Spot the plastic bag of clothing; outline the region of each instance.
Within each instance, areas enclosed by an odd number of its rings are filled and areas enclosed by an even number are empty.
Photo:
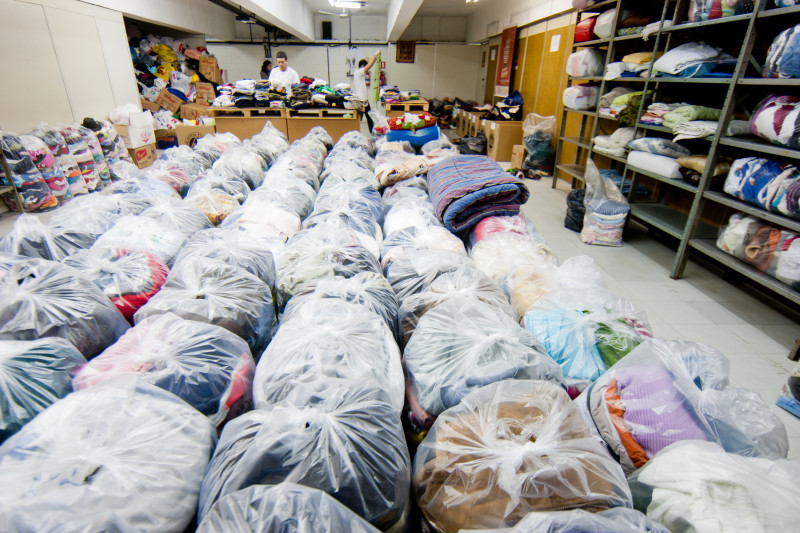
[[[510,271],[504,280],[502,285],[509,298],[511,304],[518,316],[522,317],[529,308],[545,295],[564,289],[579,292],[596,292],[600,290],[607,290],[603,274],[595,264],[592,258],[588,256],[573,256],[564,261],[560,266],[554,264],[532,265],[516,268]]]
[[[221,156],[223,151],[220,146],[217,145],[214,140],[214,135],[208,134],[198,139],[193,148],[195,153],[202,157],[205,163],[205,166],[208,170]]]
[[[17,206],[15,197],[5,195],[4,199],[11,209],[18,211],[46,210],[58,206],[58,201],[52,194],[47,184],[28,153],[23,146],[21,138],[16,134],[0,131],[0,145],[11,172],[11,177],[6,176],[4,172],[0,167],[0,185],[9,185],[13,183],[20,195],[22,202],[22,206]]]
[[[566,71],[568,75],[576,77],[589,77],[602,75],[604,66],[604,59],[598,50],[591,48],[582,48],[568,56],[566,64]]]
[[[593,435],[566,393],[557,386],[543,381],[511,380],[492,384],[472,392],[457,406],[442,413],[418,449],[414,463],[413,485],[420,509],[434,530],[440,532],[456,532],[463,529],[512,527],[530,512],[578,509],[598,511],[613,507],[631,507],[631,494],[622,470]]]
[[[380,224],[373,219],[360,216],[358,212],[345,209],[335,210],[314,210],[311,214],[303,223],[303,229],[309,229],[320,225],[341,230],[354,232],[361,245],[372,253],[376,259],[380,259],[380,244],[383,240],[383,233]]]
[[[419,250],[409,249],[401,254],[396,254],[391,263],[387,263],[384,273],[395,292],[401,305],[405,299],[412,295],[423,291],[429,287],[432,282],[442,274],[457,270],[465,265],[475,266],[473,262],[458,253],[439,250]]]
[[[435,214],[432,204],[419,202],[410,203],[402,202],[398,202],[392,206],[385,216],[383,224],[383,230],[385,235],[391,235],[398,231],[413,227],[417,228],[424,229],[430,226],[438,226],[443,227],[441,222]]]
[[[374,188],[355,183],[341,183],[322,186],[316,199],[314,209],[318,211],[334,211],[345,209],[352,211],[363,218],[369,218],[380,224],[384,223],[383,206],[381,196]]]
[[[342,162],[330,167],[323,171],[320,177],[322,184],[320,191],[325,187],[329,187],[343,183],[356,183],[361,185],[370,187],[377,190],[381,185],[373,170],[366,169],[350,161]]]
[[[686,350],[686,344],[672,343],[659,339],[648,339],[612,367],[576,400],[620,462],[624,470],[629,473],[643,466],[660,451],[672,443],[685,440],[699,440],[720,443],[726,450],[748,456],[775,458],[787,457],[788,443],[785,429],[778,418],[756,393],[731,387],[705,389],[700,379],[691,374],[680,352]]]
[[[382,275],[372,272],[361,272],[349,278],[338,276],[310,281],[302,285],[287,304],[282,316],[283,321],[289,320],[297,310],[314,301],[324,299],[337,299],[360,305],[381,317],[396,337],[397,333],[398,302],[392,287]]]
[[[32,340],[48,337],[61,337],[71,342],[87,359],[92,357],[117,340],[130,326],[119,311],[97,287],[83,279],[80,272],[55,262],[40,260],[29,260],[14,263],[0,279],[0,339],[17,340]]]
[[[185,198],[191,198],[198,195],[203,195],[208,193],[210,189],[216,189],[227,194],[236,199],[239,204],[242,204],[247,198],[250,192],[250,188],[242,179],[233,176],[227,177],[216,173],[212,170],[204,173],[189,189]]]
[[[752,133],[775,144],[795,149],[800,149],[800,98],[789,95],[777,95],[773,94],[761,101],[754,111],[750,119],[750,125]]]
[[[197,533],[228,533],[234,531],[259,533],[292,531],[325,532],[346,531],[354,533],[378,533],[379,531],[355,513],[323,491],[289,482],[284,482],[274,485],[255,485],[223,496],[211,508],[197,529]]]
[[[422,199],[427,198],[430,203],[430,200],[428,195],[427,182],[425,178],[417,176],[397,183],[389,187],[385,188],[382,194],[382,198],[384,202],[385,210],[391,207],[396,201],[412,197]]]
[[[516,319],[505,295],[497,284],[472,265],[466,264],[454,271],[441,274],[424,291],[406,297],[403,301],[398,314],[398,323],[401,333],[401,345],[405,345],[412,336],[421,317],[430,310],[448,300],[467,297],[471,300],[477,300],[494,307],[498,315],[502,313],[512,318]]]
[[[205,415],[218,427],[250,409],[252,398],[252,386],[255,364],[248,346],[241,338],[218,326],[181,318],[171,312],[142,320],[124,334],[118,341],[96,357],[78,373],[73,382],[76,390],[92,387],[124,375],[138,375],[141,381],[150,383],[174,394]]]
[[[589,160],[586,167],[585,180],[587,191],[584,198],[585,214],[580,236],[583,243],[607,246],[621,246],[625,220],[630,209],[627,200],[612,181],[601,176],[594,162]]]
[[[580,232],[583,227],[583,221],[585,214],[585,208],[584,201],[586,189],[584,188],[571,190],[567,197],[567,211],[565,217],[564,226],[573,231]]]
[[[630,478],[635,507],[666,526],[672,531],[792,531],[800,519],[800,510],[794,497],[800,490],[800,461],[783,459],[773,460],[737,456],[726,452],[717,445],[707,442],[687,441],[674,444],[663,450],[644,467]]]
[[[649,518],[644,514],[636,510],[623,507],[617,507],[597,512],[590,512],[580,509],[576,509],[568,511],[554,511],[546,512],[538,511],[529,513],[512,528],[469,530],[474,533],[624,533],[670,533],[667,528]]]
[[[273,137],[262,134],[258,134],[243,141],[243,147],[248,151],[257,154],[270,167],[275,159],[288,148],[288,141],[279,137]],[[266,123],[272,125],[269,121]]]
[[[76,158],[71,154],[66,141],[59,131],[45,122],[42,122],[30,133],[42,139],[49,148],[53,154],[67,181],[72,196],[88,191]]]
[[[800,45],[799,37],[800,25],[796,25],[781,32],[774,40],[769,49],[763,68],[763,78],[796,78],[800,77],[800,69],[795,57],[796,51]]]
[[[333,147],[334,143],[332,138],[323,127],[319,126],[314,126],[301,140],[312,142],[317,142],[328,150],[329,150]]]
[[[304,283],[317,279],[338,276],[349,278],[359,273],[368,271],[376,273],[381,272],[377,259],[371,252],[362,246],[355,232],[339,229],[324,225],[320,225],[300,232],[287,242],[283,258],[277,268],[277,291],[280,305],[285,305]]]
[[[615,20],[617,16],[617,10],[615,8],[603,12],[599,17],[598,15],[593,32],[600,39],[610,38],[613,31]]]
[[[0,483],[4,488],[0,497],[0,529],[6,531],[145,531],[182,533],[191,521],[204,472],[216,440],[213,425],[196,410],[172,394],[148,384],[123,380],[70,394],[44,411],[0,447]]]
[[[77,128],[81,136],[88,146],[95,164],[95,169],[102,183],[105,184],[111,182],[111,177],[108,165],[103,153],[102,148],[95,132],[88,128],[78,124]]]
[[[72,378],[87,361],[68,341],[60,338],[44,338],[39,340],[23,341],[0,341],[0,388],[3,392],[0,396],[0,444],[15,433],[39,413],[61,398],[72,392]]]
[[[395,232],[385,238],[381,246],[381,262],[384,269],[389,264],[409,250],[440,250],[449,251],[466,256],[466,250],[462,241],[442,226],[414,227],[413,226]]]
[[[8,234],[0,240],[0,252],[9,253],[30,257],[58,261],[79,250],[90,247],[95,242],[95,235],[76,230],[70,230],[54,231],[51,227],[44,224],[34,215],[23,214],[17,218]]]
[[[71,154],[76,160],[86,185],[89,191],[94,191],[101,185],[100,178],[93,155],[89,146],[76,125],[60,124],[56,126],[61,134],[64,138]]]
[[[282,243],[259,236],[255,238],[248,232],[213,228],[198,233],[189,240],[176,261],[176,265],[187,258],[202,258],[219,260],[229,265],[241,268],[260,279],[270,287],[275,287],[275,263],[273,250],[280,247]]]
[[[152,178],[165,183],[177,192],[182,198],[186,195],[194,179],[187,171],[177,164],[167,160],[159,159],[146,169],[145,173]]]
[[[299,179],[277,175],[272,176],[250,194],[244,205],[246,206],[248,201],[265,201],[279,203],[288,207],[290,211],[303,220],[313,209],[316,192],[310,185]]]
[[[581,110],[592,110],[597,106],[598,96],[598,87],[587,84],[579,84],[568,87],[564,89],[562,97],[564,106],[569,108]]]
[[[331,388],[356,386],[363,383],[380,384],[399,417],[405,398],[405,387],[400,352],[393,335],[381,318],[366,307],[335,298],[321,298],[307,301],[293,308],[290,317],[284,316],[278,332],[260,359],[253,387],[255,408],[260,409],[278,403],[289,395],[294,388],[301,386],[313,389],[319,396],[325,396]]]
[[[223,228],[227,228],[243,230],[251,230],[265,237],[267,236],[280,239],[283,243],[301,230],[301,222],[300,218],[283,205],[266,200],[254,200],[247,205],[243,205],[234,211],[219,225]]]
[[[188,239],[200,231],[213,227],[207,216],[198,208],[190,203],[185,202],[172,198],[156,198],[153,202],[153,206],[140,213],[142,217],[147,217],[156,220],[165,228],[183,233]]]
[[[748,12],[746,8],[747,1],[741,0],[691,0],[689,7],[688,22],[697,22],[740,14],[753,11],[753,6],[751,2]]]
[[[485,134],[479,131],[475,137],[463,137],[460,142],[458,150],[460,154],[469,155],[485,155],[487,152],[487,140]]]
[[[252,353],[260,354],[271,339],[277,327],[271,289],[268,285],[245,270],[216,260],[195,256],[184,259],[173,269],[161,291],[136,313],[134,319],[137,324],[151,316],[172,312],[183,318],[221,326],[247,341]]]
[[[321,159],[316,158],[313,153],[306,152],[297,147],[291,148],[278,158],[267,173],[264,181],[268,181],[274,177],[294,177],[303,180],[316,191],[320,187],[319,177],[321,170]]]
[[[159,258],[152,254],[141,250],[128,250],[121,248],[93,248],[89,250],[82,250],[66,258],[63,263],[81,272],[85,278],[97,285],[128,321],[132,321],[135,312],[157,293],[166,281],[170,269]]]
[[[193,179],[195,179],[212,166],[207,159],[188,146],[184,145],[170,148],[162,153],[159,159],[171,162],[177,165],[181,168]]]
[[[112,228],[98,239],[92,248],[96,249],[127,250],[135,250],[148,252],[154,255],[170,267],[187,240],[184,234],[166,227],[154,219],[147,217],[130,215],[120,218]]]
[[[506,275],[518,268],[525,266],[534,266],[557,265],[557,259],[555,255],[544,243],[542,238],[538,234],[534,236],[522,235],[510,232],[493,233],[478,242],[470,249],[470,257],[476,262],[480,269],[496,282],[501,283]]]
[[[450,298],[423,314],[404,351],[404,362],[409,383],[409,403],[413,409],[416,404],[429,415],[437,416],[443,411],[457,404],[470,392],[487,384],[507,379],[540,379],[562,384],[562,372],[556,363],[548,357],[540,342],[512,318],[501,313],[499,309],[480,300],[466,296]]]
[[[521,235],[534,236],[538,235],[535,230],[534,224],[526,218],[523,214],[512,216],[493,216],[482,219],[473,229],[470,233],[470,244],[474,246],[478,242],[492,234],[509,232]]]
[[[264,180],[264,175],[269,165],[256,153],[250,152],[243,147],[236,147],[228,150],[223,154],[219,160],[215,162],[212,168],[212,172],[223,179],[238,178],[245,182],[251,190],[261,185]]]
[[[525,313],[524,320],[525,327],[541,342],[550,357],[560,365],[566,378],[593,381],[642,342],[644,339],[640,333],[621,318],[611,314],[583,312],[573,308],[566,308],[558,306],[547,310],[533,309]]]
[[[195,189],[195,193],[191,196],[187,197],[186,201],[192,204],[202,211],[213,225],[218,225],[231,213],[240,206],[236,198],[218,189],[211,187],[205,186],[200,189]]]
[[[215,502],[225,495],[255,484],[275,484],[287,481],[318,489],[326,492],[377,527],[387,529],[401,521],[407,505],[410,481],[410,462],[399,418],[386,393],[376,385],[366,383],[332,388],[322,397],[299,386],[286,401],[247,413],[226,424],[207,470],[201,491],[197,517],[202,520]]]
[[[552,139],[556,132],[556,120],[554,116],[542,116],[530,112],[523,123],[523,140],[527,153],[522,168],[538,171],[547,174],[551,174],[553,170],[554,152],[552,145]]]
[[[41,174],[51,193],[60,204],[72,198],[72,193],[65,175],[49,147],[38,137],[31,135],[23,135],[19,137],[25,151]]]
[[[75,242],[74,235],[86,235],[85,241],[83,237],[79,238],[79,242],[89,242],[93,244],[96,239],[112,227],[120,215],[120,209],[126,207],[127,203],[121,203],[116,200],[120,197],[125,195],[93,195],[89,196],[80,196],[53,213],[48,224],[51,232],[54,236],[66,235],[70,242]]]

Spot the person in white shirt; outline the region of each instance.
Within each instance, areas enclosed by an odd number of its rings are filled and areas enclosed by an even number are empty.
[[[277,66],[271,69],[268,80],[273,86],[286,87],[287,94],[291,93],[291,86],[301,82],[298,74],[295,70],[288,66],[288,58],[285,52],[279,51],[276,55]]]
[[[370,107],[366,84],[366,77],[369,70],[374,64],[380,52],[378,50],[369,61],[362,59],[357,63],[359,68],[354,71],[353,76],[353,89],[354,95],[366,101],[367,103],[364,113],[366,116],[370,133],[373,127],[373,120],[369,115]]]

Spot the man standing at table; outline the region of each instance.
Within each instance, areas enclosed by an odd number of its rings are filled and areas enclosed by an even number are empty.
[[[268,80],[273,86],[285,88],[287,95],[291,93],[291,85],[300,83],[299,75],[295,70],[288,66],[288,58],[285,52],[279,51],[276,55],[277,67],[271,69]]]

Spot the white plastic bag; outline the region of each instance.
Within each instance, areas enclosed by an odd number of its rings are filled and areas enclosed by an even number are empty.
[[[576,77],[585,77],[600,76],[603,72],[603,57],[598,50],[591,48],[583,48],[569,55],[566,64],[566,71],[568,75]]]
[[[625,220],[630,209],[627,200],[612,181],[601,176],[594,162],[590,159],[587,163],[585,175],[586,193],[584,200],[586,211],[584,217],[584,224],[580,234],[581,241],[585,243],[609,246],[621,246]]]

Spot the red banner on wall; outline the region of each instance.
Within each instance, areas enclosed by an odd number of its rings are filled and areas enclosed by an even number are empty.
[[[514,50],[516,40],[517,26],[506,28],[502,33],[497,68],[495,86],[495,95],[502,96],[508,96],[513,66]]]

